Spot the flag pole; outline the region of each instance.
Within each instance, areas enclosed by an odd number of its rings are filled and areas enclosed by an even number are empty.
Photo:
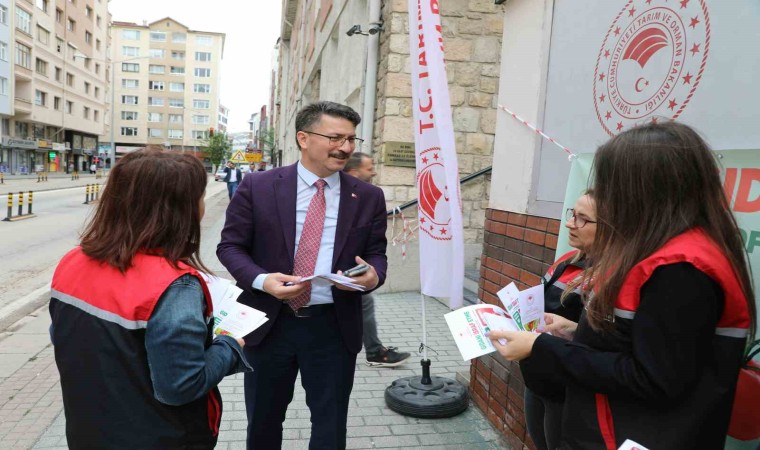
[[[428,358],[427,351],[428,350],[427,343],[426,314],[425,294],[421,292],[420,294],[421,302],[422,330],[422,345],[423,357],[421,361],[422,371],[422,375],[420,381],[420,383],[427,386],[433,384],[430,375],[430,369],[431,363]]]

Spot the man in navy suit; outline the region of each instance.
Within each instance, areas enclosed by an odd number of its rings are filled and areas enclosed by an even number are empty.
[[[357,355],[362,346],[362,293],[318,279],[310,282],[298,282],[305,275],[341,272],[358,264],[368,264],[369,270],[353,279],[369,292],[383,284],[387,270],[385,201],[381,189],[342,173],[342,169],[361,139],[356,138],[356,127],[362,119],[352,108],[330,102],[319,102],[301,109],[296,118],[296,138],[302,155],[297,164],[264,172],[244,179],[227,210],[226,221],[216,255],[244,291],[238,301],[265,312],[270,320],[246,337],[245,354],[254,371],[245,375],[245,394],[248,419],[248,449],[280,449],[287,406],[292,399],[296,377],[300,371],[312,422],[310,449],[345,449],[347,414]]]

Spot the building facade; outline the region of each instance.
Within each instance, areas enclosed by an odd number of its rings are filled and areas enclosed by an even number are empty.
[[[229,108],[220,104],[218,111],[218,128],[219,132],[226,133],[228,130],[228,126]]]
[[[121,147],[133,147],[151,144],[182,151],[201,151],[208,139],[210,129],[220,129],[220,79],[225,37],[223,33],[195,31],[168,17],[148,24],[139,25],[134,23],[114,22],[111,31],[111,55],[114,72],[113,138],[118,153]]]
[[[106,74],[109,16],[106,2],[99,0],[77,2],[40,0],[34,1],[0,2],[0,113],[2,117],[2,149],[0,153],[0,170],[14,174],[67,171],[87,167],[98,158],[98,137],[104,132]]]

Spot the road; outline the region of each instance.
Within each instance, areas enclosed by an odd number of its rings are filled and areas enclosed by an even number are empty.
[[[38,217],[15,222],[0,222],[0,228],[3,238],[0,243],[0,332],[19,319],[38,308],[49,300],[49,286],[55,267],[62,256],[77,244],[87,219],[94,211],[94,204],[84,205],[84,196],[81,188],[39,192],[34,194],[33,211]],[[206,194],[208,209],[203,228],[214,229],[217,234],[212,239],[217,240],[227,201],[224,183],[215,183],[211,177]],[[209,242],[204,253],[213,252]]]

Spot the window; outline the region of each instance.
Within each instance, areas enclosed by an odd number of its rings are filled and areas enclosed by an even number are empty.
[[[209,52],[195,52],[195,60],[198,61],[211,61],[211,53]]]
[[[48,45],[50,40],[50,32],[44,28],[38,25],[37,28],[37,33],[38,41],[42,43],[43,44]]]
[[[60,24],[62,21],[63,12],[62,10],[57,8],[56,11],[56,22]]]
[[[138,128],[134,127],[121,127],[121,128],[120,132],[121,136],[137,136],[138,134]]]
[[[151,106],[164,106],[164,98],[162,97],[149,97],[148,100],[148,104]]]
[[[173,108],[184,108],[184,101],[185,100],[181,99],[170,98],[169,101],[169,106]]]
[[[171,66],[170,71],[171,74],[180,75],[185,74],[185,69],[186,68],[182,67]]]
[[[55,75],[55,80],[59,82],[61,81],[62,73],[62,69],[58,67],[55,67],[54,73]]]
[[[122,30],[122,39],[127,40],[139,40],[140,38],[140,31],[138,30]]]
[[[152,90],[163,91],[165,87],[165,83],[162,81],[149,81],[149,90]]]
[[[122,46],[122,56],[127,57],[135,57],[139,55],[140,48],[139,47],[129,46]]]
[[[0,23],[7,25],[8,21],[8,8],[4,6],[0,5]],[[7,78],[6,81],[7,83]]]
[[[197,45],[201,45],[208,46],[213,45],[213,37],[209,36],[197,35],[199,36],[195,36],[195,42]]]
[[[69,86],[73,87],[74,83],[74,75],[70,73],[67,72],[66,77],[66,84]]]
[[[90,92],[91,85],[90,83],[85,81],[84,84],[84,89],[86,94],[89,94]]]
[[[92,39],[93,35],[89,31],[85,31],[85,42],[88,44],[92,45]]]
[[[49,4],[49,0],[36,0],[36,7],[47,13],[48,12]]]
[[[5,42],[1,42],[0,40],[0,60],[7,61],[8,61],[8,44]]]
[[[137,89],[139,86],[139,80],[137,79],[122,79],[122,88],[129,89]]]
[[[169,90],[172,92],[183,92],[185,87],[185,83],[172,82],[170,83],[169,84]]]
[[[150,128],[149,127],[148,132],[149,137],[162,137],[163,135],[163,130],[159,128]]]
[[[16,42],[16,64],[31,70],[31,48],[23,44]]]
[[[31,34],[31,14],[28,12],[16,6],[16,28],[21,31],[27,34]]]
[[[74,107],[74,103],[71,101],[66,101],[65,112],[69,114],[71,114],[73,110]]]
[[[138,103],[138,96],[126,95],[122,95],[121,99],[121,103],[124,104],[128,104],[137,105]]]
[[[75,31],[76,27],[76,21],[70,18],[67,18],[67,30],[72,32]]]
[[[99,122],[99,110],[94,110],[93,113],[93,121],[98,122]]]
[[[44,106],[46,105],[47,97],[47,93],[44,92],[39,90],[35,90],[35,105],[40,106]]]
[[[92,17],[92,13],[93,11],[91,7],[87,6],[85,6],[85,16],[91,19]]]
[[[193,108],[198,109],[209,109],[210,107],[210,101],[208,100],[200,100],[196,99],[194,100],[193,101]]]
[[[95,73],[98,74],[100,73],[100,65],[101,64],[97,63],[95,65]]]
[[[149,65],[149,73],[154,74],[164,74],[165,72],[165,66],[161,65]]]
[[[166,33],[161,31],[151,31],[150,34],[150,40],[154,42],[166,42]]]
[[[168,132],[168,138],[173,139],[182,139],[183,137],[183,132],[184,131],[180,130],[169,129]]]
[[[209,132],[206,130],[193,130],[192,133],[193,139],[202,139],[204,140],[209,138]]]
[[[56,38],[56,51],[60,54],[63,50],[64,41],[62,39],[58,38]]]
[[[161,59],[165,58],[165,50],[161,49],[151,49],[150,48],[149,53],[150,58],[154,58]]]
[[[91,109],[90,108],[85,106],[83,109],[83,115],[85,119],[89,119],[90,117],[90,113]]]
[[[91,65],[91,59],[89,58],[85,58],[83,61],[85,68],[89,69]]]
[[[61,98],[56,96],[55,98],[54,96],[54,109],[56,110],[60,110],[61,106]]]
[[[185,43],[186,41],[186,36],[184,33],[174,32],[172,34],[172,42],[175,43]]]
[[[96,50],[100,51],[101,49],[101,43],[100,39],[96,39]]]
[[[125,72],[139,72],[139,64],[135,63],[122,63],[122,71]]]
[[[102,28],[102,19],[100,15],[97,15],[96,18],[96,24],[98,28]],[[97,111],[96,112],[97,114]]]
[[[176,124],[182,124],[183,122],[183,115],[181,114],[169,114],[169,123]]]
[[[185,58],[185,52],[181,51],[172,51],[171,54],[171,58],[177,60],[184,60]]]
[[[211,75],[211,69],[207,68],[195,68],[194,71],[194,75],[197,77],[210,77]]]
[[[138,112],[134,111],[121,111],[121,119],[123,120],[127,120],[131,121],[134,120],[138,120]]]
[[[194,88],[193,89],[195,93],[210,93],[210,85],[208,84],[194,84]]]
[[[36,58],[35,64],[36,72],[43,75],[47,76],[48,63],[40,58]]]
[[[100,90],[100,88],[96,86],[94,89],[94,96],[96,99],[99,98]]]
[[[193,115],[193,124],[209,124],[209,116],[207,115]]]
[[[15,136],[18,137],[28,137],[29,135],[29,124],[24,122],[16,121],[15,124]]]
[[[163,114],[161,113],[156,113],[150,112],[152,113],[148,113],[148,122],[161,122],[163,119]]]

